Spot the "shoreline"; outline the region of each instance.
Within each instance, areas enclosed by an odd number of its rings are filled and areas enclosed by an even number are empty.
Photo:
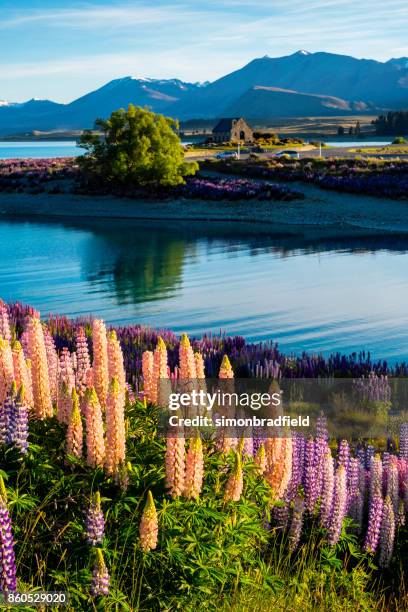
[[[0,218],[39,218],[128,219],[144,221],[158,221],[175,223],[194,222],[222,225],[246,226],[250,234],[254,230],[264,233],[292,233],[322,231],[343,235],[395,233],[408,235],[408,202],[326,190],[305,183],[291,183],[291,187],[304,193],[306,199],[287,201],[272,200],[268,201],[246,200],[230,202],[226,200],[212,201],[179,198],[171,201],[147,201],[111,196],[93,196],[70,194],[52,194],[0,193]]]

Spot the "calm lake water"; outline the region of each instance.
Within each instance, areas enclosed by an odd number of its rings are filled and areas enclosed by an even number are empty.
[[[70,156],[76,156],[82,154],[83,150],[78,147],[75,141],[47,141],[25,142],[8,142],[0,141],[0,159],[17,158],[65,157]],[[367,140],[350,141],[352,140],[336,141],[328,141],[327,144],[340,147],[349,146],[375,146],[384,145],[390,143],[389,139],[371,141]],[[201,141],[201,137],[193,136],[181,139],[186,145],[194,141]]]
[[[279,341],[282,351],[298,353],[303,350],[319,352],[370,350],[375,357],[394,361],[408,358],[408,239],[395,239],[389,244],[381,242],[326,243],[312,246],[303,240],[240,236],[233,227],[234,234],[228,235],[193,226],[170,230],[163,224],[104,221],[72,223],[25,222],[2,219],[0,223],[0,296],[6,300],[19,300],[40,309],[43,315],[52,312],[73,316],[94,313],[112,324],[141,323],[196,335],[223,330],[230,334],[240,334],[253,341],[271,339]]]

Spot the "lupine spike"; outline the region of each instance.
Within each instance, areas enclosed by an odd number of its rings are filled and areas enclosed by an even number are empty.
[[[94,567],[90,591],[92,596],[107,596],[109,593],[109,588],[110,578],[106,564],[104,559],[102,550],[100,548],[96,548],[96,559]]]
[[[114,474],[118,472],[120,464],[125,460],[125,421],[124,417],[125,401],[125,391],[115,377],[110,384],[106,407],[106,469],[109,474]]]
[[[232,367],[229,359],[227,355],[224,355],[222,361],[219,372],[219,378],[222,379],[230,379],[234,378],[234,375]]]
[[[197,434],[197,437],[191,439],[190,442],[186,457],[186,462],[185,485],[184,495],[188,498],[197,499],[201,492],[202,487],[204,470],[203,451],[201,438]]]
[[[7,494],[2,476],[0,474],[0,593],[6,594],[16,592],[17,588],[16,571],[14,548],[14,543],[11,520],[7,505]]]
[[[79,405],[79,399],[75,389],[73,389],[72,396],[72,408],[67,431],[67,453],[78,458],[82,458],[83,448],[83,431],[82,420]]]
[[[380,548],[379,565],[382,567],[387,567],[390,563],[394,547],[395,531],[395,517],[392,499],[387,495],[384,504],[380,535]]]
[[[126,376],[124,366],[123,355],[122,350],[115,331],[111,330],[108,335],[107,343],[108,361],[108,367],[109,381],[115,378],[118,380],[120,387],[125,387],[126,381]]]
[[[340,537],[344,518],[346,513],[347,497],[347,477],[345,465],[339,465],[335,473],[335,480],[333,502],[328,529],[328,539],[329,545],[334,546],[338,541]]]
[[[101,506],[101,498],[98,490],[92,497],[88,510],[86,521],[86,528],[87,540],[90,545],[95,546],[103,543],[105,522]]]
[[[51,398],[47,359],[43,328],[39,319],[35,317],[30,317],[27,328],[27,336],[29,355],[31,363],[31,370],[32,384],[34,403],[34,410],[36,417],[42,420],[53,416],[53,408]]]
[[[146,504],[143,511],[139,528],[140,541],[143,552],[148,552],[149,550],[153,550],[157,547],[158,537],[158,522],[157,513],[152,493],[148,491]]]
[[[104,431],[101,406],[97,395],[93,387],[86,390],[83,404],[84,408],[86,423],[86,437],[87,459],[87,465],[94,468],[103,466],[105,459],[105,450]]]
[[[224,502],[234,501],[235,502],[239,501],[242,493],[243,487],[243,474],[240,454],[236,452],[235,455],[235,461],[233,469],[228,479],[225,490],[224,497]]]
[[[105,409],[109,384],[108,358],[107,347],[107,334],[105,325],[102,320],[94,319],[92,327],[93,353],[93,375],[94,387],[98,396],[102,409]]]

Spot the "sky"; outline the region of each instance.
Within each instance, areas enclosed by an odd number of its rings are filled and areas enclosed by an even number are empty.
[[[0,99],[18,102],[33,98],[46,98],[61,102],[68,102],[114,79],[128,75],[155,78],[180,78],[189,82],[213,80],[244,65],[256,57],[288,55],[300,49],[339,53],[383,61],[393,57],[408,56],[408,4],[406,0],[245,0],[204,0],[193,2],[182,0],[90,0],[82,2],[62,0],[0,0]]]

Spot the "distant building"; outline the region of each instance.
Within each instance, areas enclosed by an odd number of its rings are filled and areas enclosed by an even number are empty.
[[[238,118],[221,118],[212,131],[212,138],[213,142],[236,142],[239,140],[248,143],[253,142],[253,130],[245,120],[245,119],[237,117]]]

